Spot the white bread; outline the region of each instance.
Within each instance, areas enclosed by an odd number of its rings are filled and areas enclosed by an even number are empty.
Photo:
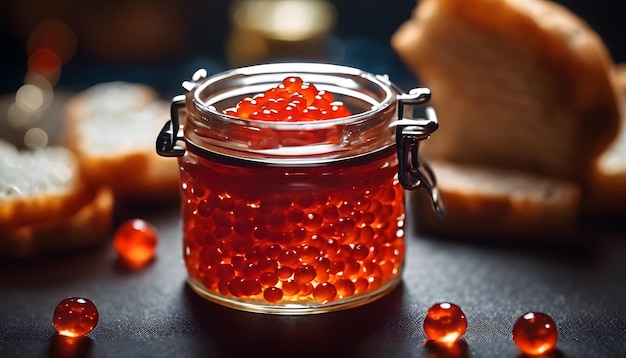
[[[159,201],[178,198],[178,164],[175,159],[161,157],[156,153],[155,146],[156,137],[164,124],[169,118],[169,103],[159,100],[157,93],[150,86],[124,82],[109,82],[96,85],[70,98],[66,104],[66,143],[79,157],[81,176],[93,187],[106,186],[112,188],[116,197],[123,200],[140,201]]]
[[[420,0],[412,18],[403,24],[392,37],[392,46],[423,84],[433,91],[432,103],[438,114],[440,127],[432,139],[424,143],[421,151],[429,158],[485,166],[520,170],[588,184],[593,163],[615,137],[620,123],[619,95],[612,72],[613,63],[601,38],[580,19],[560,5],[545,0]]]
[[[64,217],[75,212],[92,199],[93,193],[84,185],[79,176],[77,159],[69,150],[61,147],[48,147],[42,150],[20,151],[7,142],[0,141],[0,214],[0,228],[14,228]]]
[[[80,177],[77,160],[70,150],[60,147],[47,147],[43,149],[19,151],[10,144],[0,141],[0,257],[30,257],[51,251],[65,250],[82,248],[104,242],[109,234],[112,222],[113,202],[112,194],[106,189],[95,191],[86,186]]]
[[[105,242],[109,239],[113,222],[113,195],[109,188],[101,188],[95,194],[91,201],[80,208],[77,212],[53,221],[45,221],[40,223],[9,229],[0,229],[0,257],[21,258],[30,258],[55,252],[80,250],[96,246]]]
[[[601,155],[597,162],[593,172],[592,183],[589,187],[588,201],[585,208],[586,214],[596,217],[605,217],[611,219],[619,219],[623,220],[626,216],[626,113],[622,118],[622,127],[616,140],[612,142],[611,146]],[[621,92],[622,103],[626,108],[626,64],[622,64],[616,67],[617,76]]]
[[[412,203],[416,209],[415,222],[419,231],[428,234],[460,235],[502,239],[511,238],[539,238],[543,240],[569,237],[576,231],[580,209],[580,188],[577,183],[560,180],[545,176],[531,174],[527,172],[452,163],[443,161],[431,161],[430,165],[437,176],[439,191],[445,203],[446,216],[438,219],[430,206],[430,201],[419,193],[412,194]]]

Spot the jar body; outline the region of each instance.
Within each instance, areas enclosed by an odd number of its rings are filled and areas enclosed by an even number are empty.
[[[190,286],[203,297],[223,305],[247,311],[284,314],[305,314],[326,312],[358,306],[371,301],[390,291],[401,281],[405,257],[404,223],[405,219],[404,189],[398,178],[399,163],[394,124],[397,120],[397,91],[385,78],[338,66],[322,66],[306,64],[258,65],[214,76],[194,88],[183,98],[187,116],[183,127],[185,148],[177,149],[181,178],[183,241],[183,255]],[[338,94],[354,115],[345,118],[301,123],[272,123],[240,119],[223,114],[224,109],[232,106],[243,97],[272,86],[286,75],[296,75],[324,90]],[[172,148],[168,137],[163,140]]]
[[[355,163],[345,162],[312,167],[242,167],[210,161],[189,152],[180,159],[183,188],[183,242],[184,258],[191,286],[205,297],[233,307],[254,311],[284,313],[312,313],[361,304],[380,296],[399,282],[404,262],[404,193],[397,179],[397,157],[394,150],[388,150],[381,157]]]

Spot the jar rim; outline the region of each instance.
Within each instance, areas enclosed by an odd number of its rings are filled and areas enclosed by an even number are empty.
[[[396,95],[402,92],[399,88],[390,81],[386,75],[378,75],[356,68],[348,66],[324,63],[294,62],[285,62],[253,65],[233,69],[215,74],[204,79],[192,91],[193,105],[199,112],[216,116],[222,120],[249,123],[259,127],[279,129],[292,129],[296,127],[303,129],[318,129],[341,124],[356,122],[385,110],[392,103],[396,100]],[[265,121],[250,119],[244,119],[224,113],[217,108],[213,104],[224,98],[234,97],[232,91],[247,89],[238,93],[242,99],[246,93],[253,94],[266,90],[278,84],[287,76],[292,75],[302,77],[305,82],[312,83],[321,90],[327,88],[330,92],[356,98],[371,105],[368,109],[354,113],[349,116],[339,118],[302,122]],[[221,88],[232,82],[240,83],[231,85],[233,90],[222,96],[217,94],[216,88]],[[363,88],[368,88],[372,94],[376,92],[377,96],[369,96],[363,93]],[[206,93],[211,93],[207,97],[210,101],[202,97]]]

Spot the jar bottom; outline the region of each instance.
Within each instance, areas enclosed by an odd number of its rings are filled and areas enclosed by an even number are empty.
[[[270,304],[260,301],[252,301],[248,299],[240,299],[232,297],[226,297],[209,291],[199,282],[190,277],[186,280],[191,289],[202,297],[214,303],[227,307],[243,311],[258,313],[282,315],[306,315],[326,313],[358,307],[369,303],[381,298],[398,286],[402,279],[401,274],[398,274],[376,289],[361,295],[326,303],[312,303],[310,300],[305,303],[289,302],[284,303]]]

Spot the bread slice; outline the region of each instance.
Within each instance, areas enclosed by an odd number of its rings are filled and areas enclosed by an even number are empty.
[[[113,197],[109,190],[103,189],[93,192],[80,178],[77,159],[70,150],[60,147],[51,147],[29,151],[20,151],[6,142],[0,141],[0,257],[29,257],[51,251],[75,249],[82,248],[104,242],[109,234],[112,223]]]
[[[64,217],[9,229],[0,229],[0,257],[19,258],[30,258],[56,252],[69,252],[94,247],[107,241],[110,237],[113,220],[113,194],[109,188],[100,188],[89,202],[74,213]]]
[[[79,159],[81,175],[92,187],[106,186],[112,188],[116,197],[123,200],[140,201],[160,201],[178,198],[178,164],[175,159],[162,157],[157,154],[155,148],[156,137],[164,124],[169,118],[169,103],[159,99],[157,93],[150,87],[145,85],[125,82],[109,82],[96,85],[70,98],[66,104],[66,145],[75,152]]]
[[[0,141],[0,228],[15,228],[51,220],[52,221],[69,216],[93,199],[93,193],[80,179],[78,168],[78,163],[71,151],[61,147],[48,147],[42,150],[20,151],[7,142]]]
[[[440,127],[433,139],[424,143],[422,153],[428,158],[476,165],[519,170],[584,183],[589,181],[593,163],[615,137],[620,123],[619,95],[612,71],[613,63],[601,38],[581,20],[565,8],[550,1],[538,0],[420,0],[412,17],[399,28],[391,39],[392,46],[423,84],[433,90],[432,103],[438,114]]]
[[[419,193],[412,194],[411,204],[415,205],[417,229],[422,233],[429,234],[463,236],[504,239],[520,238],[524,239],[535,238],[545,241],[566,237],[576,231],[579,217],[581,193],[579,184],[571,181],[565,181],[520,171],[431,160],[430,164],[437,177],[440,194],[444,201],[446,214],[444,218],[438,218],[431,208],[430,200]]]
[[[622,117],[621,130],[617,138],[605,152],[599,158],[594,169],[592,183],[589,188],[588,202],[586,204],[585,210],[587,214],[593,217],[605,217],[609,219],[620,219],[622,220],[626,218],[626,115]],[[616,69],[618,79],[621,92],[622,103],[626,109],[626,64],[620,64]]]

